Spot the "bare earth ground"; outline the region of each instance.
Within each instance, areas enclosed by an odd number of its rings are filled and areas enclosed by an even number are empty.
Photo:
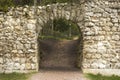
[[[65,70],[66,71],[60,70],[61,71],[55,70],[40,70],[40,72],[32,76],[30,80],[88,80],[86,79],[85,79],[83,75],[80,71],[76,71],[75,69],[75,71],[71,71]]]
[[[50,40],[41,40],[40,43],[40,48],[42,52],[42,55],[40,65],[40,69],[39,73],[36,74],[32,76],[30,80],[86,80],[83,76],[83,75],[79,68],[78,70],[76,67],[77,61],[77,47],[79,43],[79,40],[61,40],[63,41],[54,40],[48,39]]]
[[[49,40],[41,40],[40,43],[40,48],[42,52],[42,58],[40,63],[40,67],[47,68],[45,67],[54,68],[59,68],[57,67],[62,68],[74,68],[76,66],[77,62],[77,47],[79,44],[79,40],[62,40],[62,41],[51,39],[47,39]]]

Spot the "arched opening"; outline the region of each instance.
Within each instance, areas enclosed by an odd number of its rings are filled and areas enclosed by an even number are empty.
[[[78,25],[70,20],[66,20],[65,18],[58,18],[60,19],[56,19],[47,21],[47,23],[42,26],[42,30],[40,31],[38,39],[39,47],[39,69],[49,68],[52,69],[79,69],[83,66],[81,66],[82,60],[82,41],[83,37],[82,39],[82,34],[80,29]]]

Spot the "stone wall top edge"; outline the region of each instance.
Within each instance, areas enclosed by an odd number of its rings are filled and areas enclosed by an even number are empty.
[[[44,9],[48,7],[55,6],[68,6],[72,4],[66,3],[54,3],[56,4],[51,4],[45,5],[41,6],[43,5],[37,5],[37,8],[42,9]],[[8,12],[11,10],[17,9],[15,10],[19,9],[28,8],[34,9],[36,7],[34,6],[30,6],[27,5],[23,6],[18,6],[9,8]],[[73,3],[72,6],[75,6],[77,4]],[[1,14],[5,12],[0,11],[0,15]],[[80,2],[80,4],[82,3],[84,2]]]

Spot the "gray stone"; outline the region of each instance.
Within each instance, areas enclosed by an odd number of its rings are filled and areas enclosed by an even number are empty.
[[[0,58],[0,64],[3,64],[4,60],[3,62],[3,58]]]
[[[97,63],[92,63],[91,66],[92,68],[99,69],[103,69],[107,66],[106,65],[102,63],[96,62]]]
[[[120,36],[118,35],[114,35],[113,34],[112,39],[118,41],[120,40]]]
[[[17,53],[19,51],[15,50],[10,51],[13,53]]]
[[[17,45],[17,49],[23,49],[24,47],[22,43],[18,42]]]
[[[24,44],[26,49],[30,49],[31,48],[31,44]]]
[[[85,23],[86,28],[87,27],[91,27],[95,26],[95,24],[91,22],[87,23]]]
[[[18,50],[18,53],[22,54],[24,52],[22,50]]]
[[[27,70],[32,69],[31,63],[26,63],[25,67],[26,67]]]
[[[118,60],[115,58],[110,60],[112,63],[116,63]]]
[[[33,49],[29,49],[28,52],[33,53],[36,51]]]
[[[20,70],[25,70],[25,64],[21,64],[20,66]]]
[[[35,30],[35,25],[31,23],[28,23],[27,25],[27,29],[30,30]]]
[[[35,64],[31,64],[31,69],[34,69],[32,70],[36,69],[36,65]]]
[[[94,15],[93,12],[88,12],[87,11],[86,16],[93,16]]]
[[[21,69],[20,68],[20,63],[15,63],[14,65],[14,69],[17,70]]]

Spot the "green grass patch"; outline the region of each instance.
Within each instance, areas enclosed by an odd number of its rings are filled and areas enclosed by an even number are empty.
[[[0,73],[0,80],[28,80],[28,78],[33,74],[31,73],[26,74],[24,73],[11,73],[7,74],[3,73]]]
[[[104,76],[100,74],[95,75],[93,74],[87,74],[86,77],[91,80],[120,80],[120,76],[113,75],[111,76]]]
[[[61,36],[63,37],[57,36],[59,37],[55,36],[39,36],[39,39],[44,40],[48,39],[61,40],[73,40],[73,37],[67,37]]]

